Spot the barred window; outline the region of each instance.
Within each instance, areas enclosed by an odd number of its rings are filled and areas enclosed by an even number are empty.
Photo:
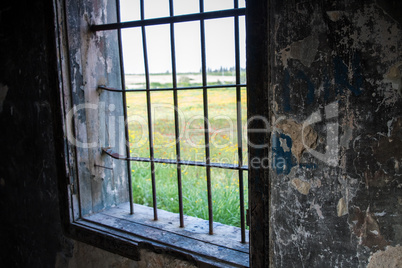
[[[67,20],[65,32],[66,49],[60,51],[67,59],[65,68],[69,73],[69,87],[64,90],[66,121],[70,153],[67,164],[70,175],[70,195],[72,222],[95,231],[110,232],[128,241],[141,241],[172,246],[180,251],[195,255],[204,262],[211,263],[218,259],[227,264],[248,265],[248,228],[245,223],[248,196],[247,181],[247,126],[245,42],[245,1],[179,0],[124,0],[113,3],[109,2],[102,8],[97,7],[100,3],[64,4]]]

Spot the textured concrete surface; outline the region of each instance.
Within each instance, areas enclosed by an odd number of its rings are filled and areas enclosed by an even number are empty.
[[[271,256],[275,267],[366,267],[372,254],[384,251],[386,247],[401,244],[402,210],[401,202],[402,190],[402,131],[401,127],[402,115],[401,77],[402,33],[399,20],[383,9],[384,5],[376,3],[388,1],[310,1],[306,2],[277,2],[271,7],[273,15],[271,21],[274,56],[272,60],[271,81],[272,96],[270,101],[272,124],[272,142],[270,180],[271,208],[270,215],[273,244]],[[379,263],[374,256],[370,263]]]
[[[148,268],[152,267],[171,268],[188,268],[195,267],[194,265],[167,255],[159,254],[145,250],[141,250],[141,260],[137,261],[131,260],[126,258],[103,250],[80,242],[74,242],[74,247],[72,256],[70,258],[66,258],[63,254],[58,254],[55,267],[58,268],[111,268]]]

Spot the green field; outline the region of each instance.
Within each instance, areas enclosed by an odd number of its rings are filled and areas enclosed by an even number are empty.
[[[237,137],[236,92],[234,88],[208,89],[208,105],[210,128],[210,148],[211,162],[237,164],[238,160]],[[179,90],[178,95],[178,104],[181,160],[205,161],[204,137],[203,100],[202,90]],[[150,96],[152,105],[151,110],[154,134],[154,158],[176,159],[175,127],[173,97],[173,91],[160,91],[158,92],[151,92]],[[234,226],[240,226],[239,178],[238,171],[222,169],[211,168],[213,209],[214,221]],[[182,165],[182,181],[184,214],[208,220],[206,169],[202,167],[195,167]],[[131,156],[149,157],[148,121],[145,92],[129,92],[127,96]],[[155,172],[158,209],[179,213],[177,178],[177,166],[170,164],[155,164]],[[149,163],[141,162],[131,162],[134,202],[143,205],[152,206],[151,168]],[[244,87],[241,91],[242,99],[242,128],[243,134],[246,122],[246,91]],[[247,149],[245,135],[243,135],[243,155],[244,159],[243,163],[247,163]],[[247,172],[243,172],[245,186],[244,191],[246,207],[248,194],[247,185]]]

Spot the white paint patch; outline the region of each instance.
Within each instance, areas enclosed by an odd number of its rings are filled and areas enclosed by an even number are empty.
[[[391,133],[393,128],[392,126],[393,122],[393,119],[389,120],[387,123],[388,131],[387,136],[390,137],[391,137]]]
[[[108,74],[112,73],[113,62],[111,58],[109,56],[106,61],[107,69],[107,73],[110,73]]]
[[[7,95],[8,91],[8,89],[9,89],[7,85],[2,85],[4,84],[0,83],[0,113],[2,112],[3,108],[3,103]]]
[[[285,139],[280,138],[280,145],[282,148],[284,152],[289,152],[290,150],[290,148],[289,148]]]
[[[344,198],[343,197],[339,199],[337,206],[337,216],[340,217],[345,215],[348,214],[348,210],[347,205]]]
[[[324,219],[324,217],[322,213],[321,206],[318,204],[313,203],[311,207],[315,209],[317,214],[318,215],[320,219]]]
[[[375,213],[373,214],[377,217],[381,217],[387,214],[386,213],[385,211],[382,212]]]

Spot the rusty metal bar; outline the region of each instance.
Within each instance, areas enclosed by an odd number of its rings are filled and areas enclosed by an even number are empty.
[[[205,144],[206,165],[207,185],[208,212],[209,222],[209,234],[212,235],[213,233],[213,205],[212,198],[211,175],[210,163],[209,132],[208,107],[208,92],[206,87],[207,83],[207,77],[206,56],[205,33],[205,23],[203,18],[201,18],[200,21],[201,46],[202,69],[203,99],[204,116]],[[204,10],[204,4],[203,0],[200,0],[199,3],[200,10],[200,14],[203,14]]]
[[[153,134],[152,122],[151,103],[150,89],[149,76],[149,72],[148,57],[147,50],[146,33],[146,29],[144,25],[141,26],[142,32],[143,49],[146,80],[146,89],[147,107],[148,123],[150,158],[153,159],[154,157]],[[156,189],[155,168],[154,161],[151,161],[151,174],[152,188],[153,202],[154,220],[158,220],[157,205]],[[140,0],[141,20],[144,20],[144,0]]]
[[[95,25],[90,25],[90,30],[95,32],[98,31],[112,30],[119,29],[130,28],[147,26],[174,23],[194,21],[219,18],[230,17],[241,15],[245,15],[246,9],[244,8],[240,8],[236,9],[224,10],[217,11],[196,13],[196,14],[173,16],[151,19],[145,19],[141,16],[141,20],[126,22],[120,22],[107,24]]]
[[[246,87],[246,84],[227,84],[223,85],[208,85],[204,86],[184,87],[177,87],[177,84],[175,88],[158,88],[148,89],[144,88],[140,89],[125,89],[125,92],[145,92],[149,90],[149,91],[153,92],[153,91],[157,92],[159,91],[186,90],[197,90],[207,88],[207,89],[220,88],[231,88],[242,87]],[[104,90],[114,92],[123,92],[123,90],[121,89],[111,87],[103,86],[105,85],[100,85],[99,87],[98,85],[98,90]]]
[[[125,123],[127,120],[127,102],[125,88],[125,77],[124,66],[123,55],[122,44],[121,29],[118,29],[117,33],[118,35],[119,58],[120,68],[120,76],[122,88],[122,92],[123,112]],[[128,178],[129,196],[130,210],[130,214],[134,214],[133,200],[132,185],[131,170],[130,161],[127,161],[127,172]],[[120,1],[116,0],[116,10],[117,20],[119,23],[121,19],[120,14]],[[129,131],[126,123],[124,127],[125,135],[125,140],[129,140]],[[130,156],[130,150],[129,143],[125,142],[125,147],[127,156]]]
[[[175,39],[174,24],[170,22],[171,53],[172,65],[172,79],[173,87],[174,109],[175,127],[176,149],[177,171],[178,190],[179,208],[180,227],[184,227],[184,218],[183,205],[182,182],[181,166],[180,162],[181,158],[180,149],[180,138],[179,123],[178,104],[177,83],[176,62],[175,43]],[[174,13],[173,0],[169,0],[169,6],[170,16],[173,17]]]
[[[236,105],[237,113],[237,129],[238,151],[238,162],[239,168],[243,163],[242,139],[241,104],[241,87],[236,85],[236,97],[237,107]],[[239,190],[240,212],[241,236],[241,243],[246,243],[245,230],[245,219],[244,196],[244,188],[243,171],[239,170],[238,174],[239,178]],[[239,21],[239,17],[235,15],[234,20],[235,42],[235,58],[236,80],[236,84],[240,84],[241,75],[240,74],[241,69],[240,66],[240,52]],[[234,0],[234,7],[238,9],[238,0]]]
[[[190,161],[182,160],[178,161],[173,159],[149,158],[141,157],[126,157],[114,151],[110,148],[106,147],[108,148],[102,148],[102,152],[105,153],[111,157],[115,159],[130,161],[143,162],[149,162],[169,164],[173,164],[178,165],[176,164],[191,166],[198,166],[203,167],[218,168],[236,170],[241,170],[243,171],[248,170],[248,165],[238,166],[240,165],[235,164],[213,163],[211,163],[207,164],[206,162]]]

